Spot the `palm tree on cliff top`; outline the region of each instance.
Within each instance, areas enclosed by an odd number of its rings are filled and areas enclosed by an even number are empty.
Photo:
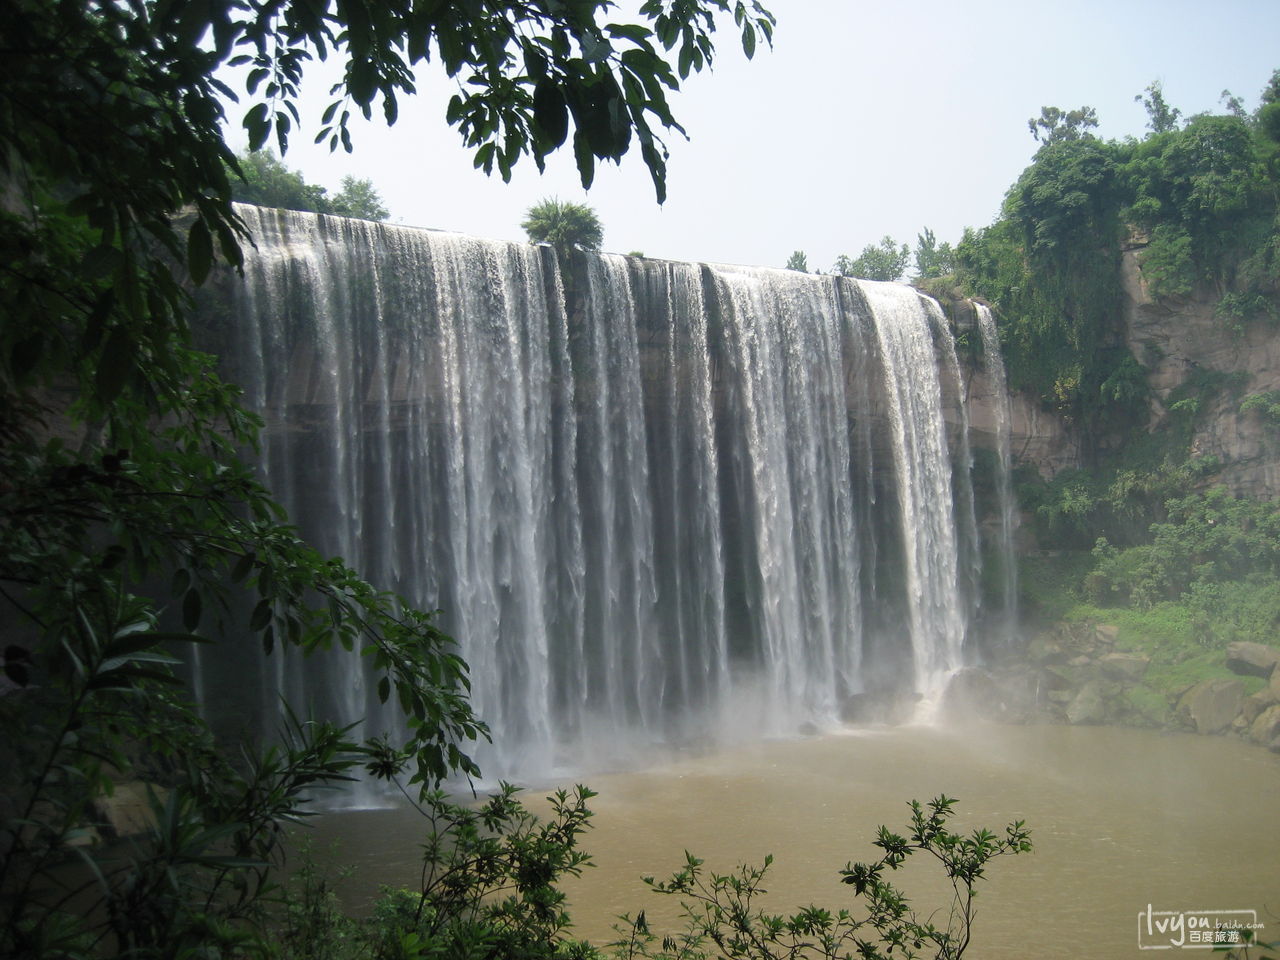
[[[548,197],[531,207],[521,225],[532,243],[550,243],[562,258],[570,249],[599,250],[603,239],[603,227],[594,210],[586,205]]]

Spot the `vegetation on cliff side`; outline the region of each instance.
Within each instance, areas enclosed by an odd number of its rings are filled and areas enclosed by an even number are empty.
[[[1148,295],[1173,306],[1194,295],[1212,297],[1227,336],[1249,324],[1280,322],[1280,75],[1274,73],[1250,114],[1236,97],[1224,96],[1224,112],[1183,117],[1154,83],[1135,98],[1147,108],[1150,132],[1140,139],[1101,140],[1094,111],[1047,108],[1028,124],[1042,146],[1007,195],[999,218],[987,228],[967,231],[956,249],[956,280],[966,292],[996,307],[1010,388],[1029,394],[1073,424],[1083,444],[1084,465],[1047,481],[1025,476],[1018,492],[1039,544],[1065,553],[1025,560],[1022,579],[1030,617],[1110,620],[1121,625],[1121,644],[1153,656],[1152,691],[1160,700],[1201,676],[1223,671],[1221,651],[1230,640],[1271,641],[1280,618],[1280,582],[1272,555],[1280,544],[1275,505],[1231,497],[1213,485],[1221,463],[1190,453],[1197,421],[1212,404],[1235,403],[1269,417],[1273,402],[1266,393],[1245,397],[1244,375],[1198,368],[1161,401],[1167,414],[1151,429],[1147,372],[1124,344],[1122,253],[1134,253]]]
[[[1000,217],[988,228],[967,231],[956,250],[958,278],[966,292],[989,301],[999,312],[1010,387],[1032,393],[1077,426],[1092,461],[1130,437],[1145,421],[1147,393],[1143,370],[1121,341],[1121,252],[1126,244],[1137,249],[1144,281],[1152,297],[1174,299],[1208,287],[1221,295],[1220,311],[1226,324],[1276,319],[1276,295],[1280,287],[1280,76],[1278,70],[1264,89],[1257,109],[1249,115],[1230,97],[1226,114],[1201,114],[1183,121],[1154,84],[1140,97],[1151,116],[1150,132],[1144,139],[1101,140],[1090,132],[1097,122],[1088,108],[1069,112],[1048,108],[1031,125],[1042,144],[1031,163],[1007,194]]]

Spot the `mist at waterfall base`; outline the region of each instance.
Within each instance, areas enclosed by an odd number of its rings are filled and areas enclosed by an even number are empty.
[[[651,749],[693,748],[832,727],[860,700],[926,716],[949,675],[990,648],[1010,618],[1012,583],[981,592],[983,555],[1011,546],[1007,414],[984,433],[973,431],[965,398],[973,388],[941,308],[909,287],[770,270],[578,253],[563,271],[551,249],[353,220],[243,207],[255,243],[242,284],[229,283],[224,300],[207,309],[208,345],[266,422],[261,459],[264,480],[312,543],[422,608],[435,610],[471,668],[473,704],[494,735],[476,754],[486,778],[532,779],[643,762]],[[304,660],[244,650],[196,665],[204,701],[251,729],[272,730],[283,698],[304,711],[364,723],[369,735],[395,731],[395,711],[378,703],[358,652]]]

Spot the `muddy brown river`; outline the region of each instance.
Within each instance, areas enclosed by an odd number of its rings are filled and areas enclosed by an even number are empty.
[[[1262,924],[1261,939],[1280,940],[1280,757],[1233,740],[1099,727],[1031,726],[966,728],[903,727],[761,743],[704,755],[678,757],[640,772],[602,774],[581,778],[596,791],[594,826],[584,842],[596,865],[566,885],[578,936],[606,943],[618,915],[644,909],[654,931],[675,930],[674,905],[644,888],[639,877],[674,872],[688,849],[721,873],[773,854],[766,906],[780,912],[802,905],[851,906],[850,891],[836,873],[849,860],[874,860],[873,836],[879,823],[905,834],[909,799],[927,800],[941,793],[958,798],[954,827],[1001,829],[1009,820],[1024,819],[1032,832],[1034,853],[993,861],[981,889],[969,958],[997,960],[1203,956],[1204,926]],[[343,894],[357,910],[380,884],[414,885],[421,820],[411,810],[354,810],[322,817],[313,832],[318,850],[336,845],[338,861],[355,869]],[[936,865],[918,858],[895,876],[920,915],[945,923],[950,890]]]

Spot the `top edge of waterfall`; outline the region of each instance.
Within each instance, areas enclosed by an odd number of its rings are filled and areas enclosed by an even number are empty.
[[[798,279],[802,277],[814,281],[836,281],[843,280],[872,287],[890,287],[911,289],[924,298],[936,300],[933,296],[905,281],[879,281],[818,272],[805,272],[767,265],[735,263],[708,259],[685,259],[594,250],[584,252],[634,261],[708,267],[713,270],[731,272],[776,274]],[[458,230],[342,216],[338,214],[294,210],[236,201],[234,207],[250,208],[271,213],[283,213],[303,218],[322,218],[353,221],[395,231],[427,233],[445,237],[462,238],[481,242],[518,247],[545,247],[554,249],[553,244],[486,237]]]
[[[295,210],[287,208],[272,207],[237,201],[232,206],[243,209],[254,209],[270,215],[282,213],[302,218],[335,220],[366,224],[376,228],[408,233],[426,233],[445,237],[460,238],[487,243],[522,247],[533,246],[550,246],[550,244],[532,244],[525,241],[516,241],[491,237],[485,237],[458,230],[345,216],[339,214]]]

